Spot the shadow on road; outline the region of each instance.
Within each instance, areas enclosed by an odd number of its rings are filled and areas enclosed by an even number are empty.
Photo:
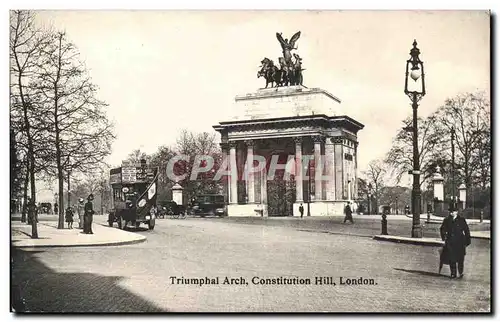
[[[12,273],[11,280],[11,306],[17,313],[32,312],[154,312],[164,312],[165,310],[120,286],[121,276],[108,276],[90,273],[68,273],[58,272],[44,265],[36,256],[44,251],[26,251],[18,249],[11,249],[11,256]]]
[[[448,276],[444,275],[434,272],[430,272],[418,270],[411,270],[407,269],[393,268],[395,270],[411,273],[419,274],[421,275],[439,277],[444,278],[448,278]]]

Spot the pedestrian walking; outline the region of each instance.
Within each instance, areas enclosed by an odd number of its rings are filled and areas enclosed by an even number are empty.
[[[73,221],[73,215],[74,215],[73,211],[71,207],[68,207],[66,210],[66,221],[68,224],[68,229],[72,229]]]
[[[449,215],[444,219],[440,228],[441,238],[445,243],[440,258],[440,271],[443,264],[450,264],[451,278],[457,278],[457,263],[458,265],[458,278],[463,278],[464,272],[464,261],[466,253],[466,247],[470,245],[471,241],[469,228],[465,218],[459,215],[456,205],[452,203],[449,209]]]
[[[90,194],[87,199],[87,202],[84,207],[84,230],[83,232],[87,234],[93,234],[92,229],[92,224],[94,212],[93,207],[93,202],[92,204],[93,198],[93,194]]]
[[[344,217],[344,222],[345,224],[348,219],[351,223],[355,223],[353,222],[352,211],[350,206],[350,202],[347,202],[347,203],[344,209],[345,219]]]
[[[58,212],[58,204],[56,203],[54,203],[54,214],[56,214],[57,216]]]
[[[299,207],[300,217],[303,218],[304,208],[302,204],[302,202]]]

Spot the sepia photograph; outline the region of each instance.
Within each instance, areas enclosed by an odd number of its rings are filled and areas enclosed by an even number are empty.
[[[469,313],[492,314],[492,188],[491,59],[492,11],[482,10],[35,10],[10,8],[9,14],[10,234],[10,312],[15,315],[54,313]]]

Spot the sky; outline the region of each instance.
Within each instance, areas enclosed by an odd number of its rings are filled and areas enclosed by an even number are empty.
[[[301,36],[297,43],[304,69],[304,86],[322,88],[342,100],[336,115],[346,115],[364,124],[365,128],[358,133],[358,166],[361,175],[371,160],[382,158],[390,148],[393,137],[402,126],[402,120],[411,115],[410,99],[404,94],[405,64],[415,38],[425,65],[426,96],[420,101],[419,116],[427,116],[444,103],[445,99],[467,91],[490,91],[490,16],[486,11],[132,11],[37,11],[39,24],[66,31],[69,39],[77,46],[95,84],[99,86],[98,97],[108,103],[108,116],[115,124],[116,138],[108,163],[118,165],[134,148],[152,154],[162,145],[173,146],[181,129],[216,133],[211,127],[219,122],[229,120],[234,111],[234,96],[254,92],[265,85],[264,79],[255,77],[262,58],[268,57],[276,61],[282,51],[274,33],[281,32],[287,39],[300,30]]]

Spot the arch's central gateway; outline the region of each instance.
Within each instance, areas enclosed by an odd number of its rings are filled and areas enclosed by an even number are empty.
[[[322,216],[342,213],[345,202],[357,199],[357,132],[365,126],[346,115],[338,115],[340,110],[340,100],[325,90],[297,85],[292,86],[264,89],[235,98],[235,113],[230,121],[221,122],[213,128],[221,134],[221,145],[225,161],[229,166],[230,174],[224,182],[224,191],[228,199],[228,216],[252,216],[259,212],[264,216],[298,216],[300,203],[304,205],[304,215],[308,214],[308,207],[312,216]]]

